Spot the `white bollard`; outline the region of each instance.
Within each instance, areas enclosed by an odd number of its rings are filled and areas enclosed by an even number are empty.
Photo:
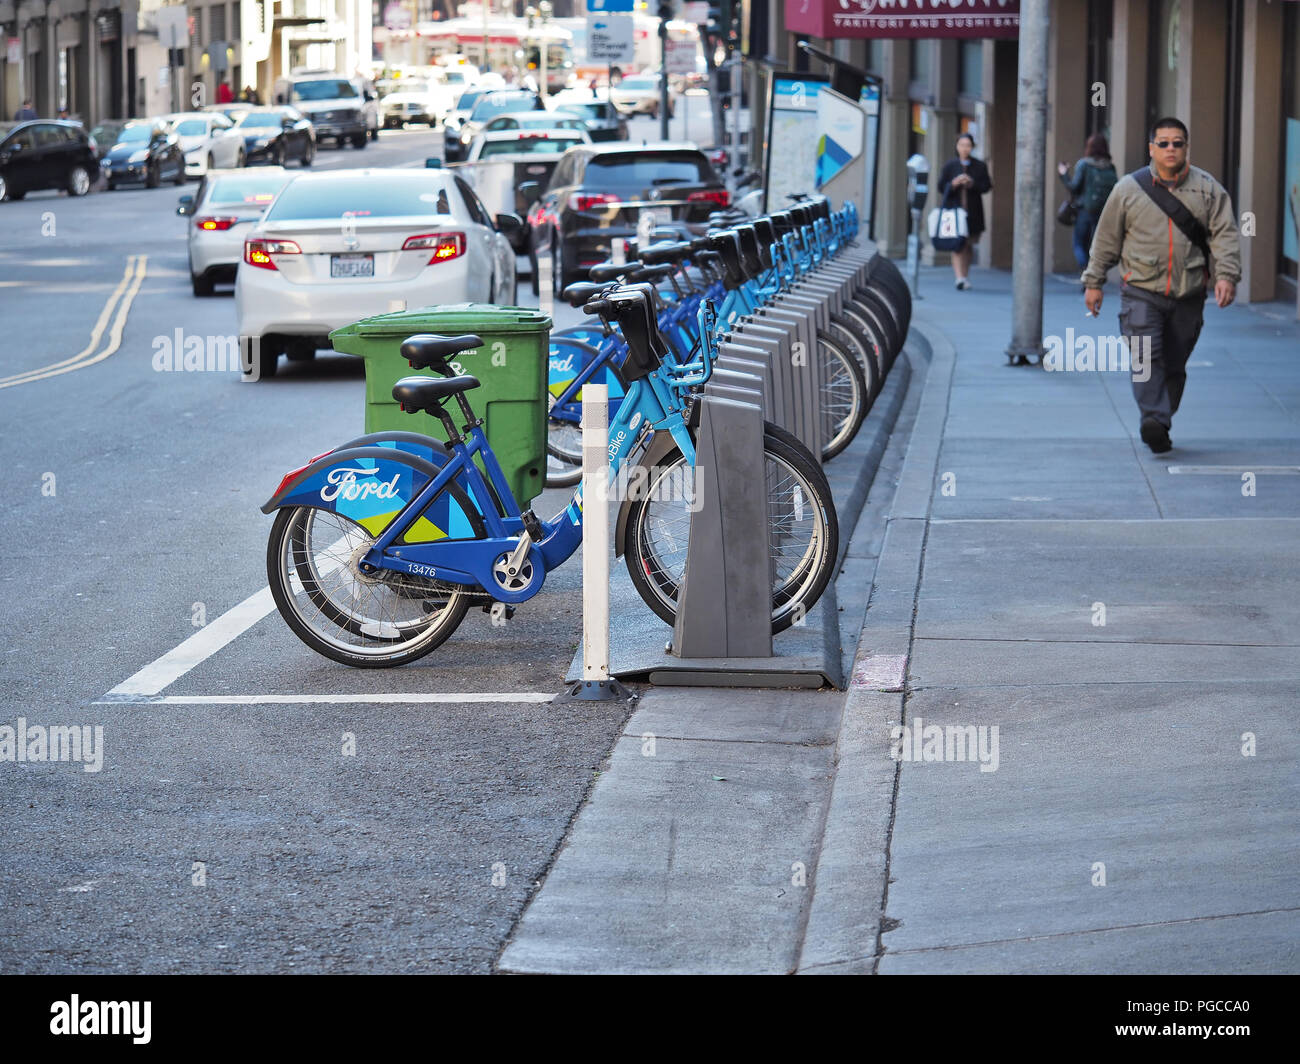
[[[583,680],[588,683],[608,684],[610,674],[610,609],[609,526],[608,387],[604,384],[586,383],[582,390],[583,508],[582,562],[583,566]]]
[[[539,291],[539,309],[548,316],[553,315],[554,300],[553,285],[553,260],[549,251],[537,255],[537,264]]]
[[[621,265],[626,263],[626,243],[623,237],[616,236],[612,239],[610,260],[612,263]]]

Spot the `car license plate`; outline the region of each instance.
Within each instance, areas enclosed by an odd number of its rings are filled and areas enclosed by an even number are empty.
[[[331,256],[331,278],[349,278],[374,277],[374,258],[372,254],[336,254]]]

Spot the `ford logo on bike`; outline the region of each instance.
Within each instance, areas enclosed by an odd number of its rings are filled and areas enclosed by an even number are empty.
[[[570,354],[561,359],[553,357],[549,359],[549,370],[553,372],[574,372],[574,356]]]
[[[400,473],[394,475],[390,482],[372,480],[361,482],[357,480],[358,475],[375,477],[377,469],[338,467],[329,471],[327,475],[327,485],[320,489],[320,498],[327,503],[340,498],[347,501],[353,501],[370,497],[377,499],[391,499],[396,497]]]

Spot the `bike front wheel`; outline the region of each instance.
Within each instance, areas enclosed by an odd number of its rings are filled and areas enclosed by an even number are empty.
[[[806,616],[830,582],[838,553],[838,521],[825,478],[807,451],[771,435],[764,435],[764,484],[754,487],[767,493],[767,529],[754,531],[767,536],[773,560],[772,601],[772,630],[779,633]],[[691,514],[694,504],[694,468],[676,448],[651,469],[641,497],[630,504],[623,542],[625,561],[633,583],[648,606],[669,625],[675,622],[678,595],[685,571]]]
[[[311,507],[288,507],[278,511],[268,544],[267,571],[272,596],[284,620],[299,638],[316,652],[352,667],[392,667],[416,660],[439,646],[454,632],[468,610],[469,596],[466,588],[391,570],[363,574],[358,564],[375,540],[363,526],[335,512]]]

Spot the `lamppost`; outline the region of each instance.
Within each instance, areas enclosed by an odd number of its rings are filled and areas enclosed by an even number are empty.
[[[546,34],[547,24],[553,13],[553,5],[547,0],[542,0],[536,7],[530,6],[524,10],[531,37],[535,32],[539,41],[539,93],[544,104],[548,97],[548,60],[549,44]]]
[[[489,69],[489,0],[480,0],[482,17],[483,57],[483,61],[481,71],[486,73]]]

